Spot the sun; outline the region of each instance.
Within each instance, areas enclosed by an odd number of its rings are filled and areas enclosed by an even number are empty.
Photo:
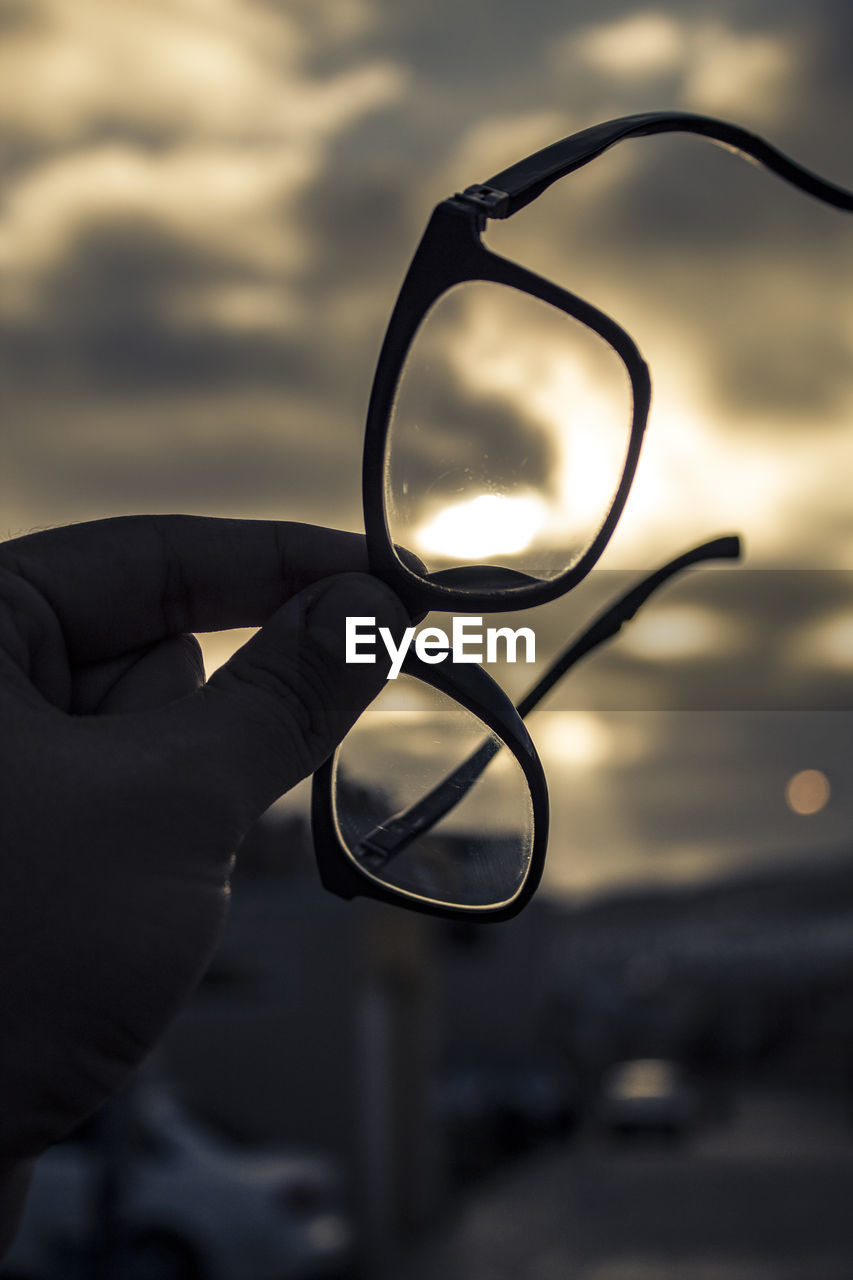
[[[547,511],[544,501],[536,495],[514,496],[495,494],[483,494],[446,507],[416,530],[415,539],[417,548],[422,552],[460,560],[472,561],[519,553],[531,545],[545,522]]]

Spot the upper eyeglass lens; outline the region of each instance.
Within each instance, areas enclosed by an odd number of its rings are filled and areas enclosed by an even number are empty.
[[[373,570],[417,606],[452,610],[523,608],[558,597],[582,579],[599,559],[617,524],[633,480],[647,417],[650,392],[648,371],[630,335],[593,305],[486,248],[480,238],[488,219],[510,217],[555,182],[625,138],[668,132],[695,133],[742,153],[820,201],[846,211],[853,211],[853,194],[809,172],[757,136],[726,122],[687,113],[652,113],[607,122],[564,139],[437,206],[403,283],[378,363],[368,413],[363,470],[365,522]],[[394,546],[410,548],[425,562],[423,575],[402,565]]]
[[[413,548],[433,575],[472,564],[500,566],[537,579],[551,580],[576,564],[595,537],[614,498],[625,467],[632,418],[630,381],[619,357],[596,332],[534,296],[488,281],[460,284],[440,298],[422,322],[403,369],[389,427],[386,500],[390,534],[396,544]]]

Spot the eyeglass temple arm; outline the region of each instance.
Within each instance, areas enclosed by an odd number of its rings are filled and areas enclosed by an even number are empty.
[[[853,193],[818,176],[792,160],[763,139],[739,126],[709,116],[678,112],[654,112],[620,118],[602,123],[572,135],[537,152],[480,184],[467,188],[465,195],[477,203],[487,218],[507,218],[531,202],[558,179],[583,166],[623,139],[672,132],[684,132],[699,135],[746,155],[813,197],[842,210],[853,211]]]
[[[542,676],[517,705],[518,714],[524,718],[532,711],[566,672],[590,652],[618,634],[624,624],[630,621],[655,591],[671,578],[692,565],[711,559],[738,559],[742,550],[738,535],[727,535],[700,545],[674,559],[643,579],[600,614],[578,638],[564,649],[550,665]]]
[[[563,650],[517,705],[518,714],[524,718],[533,710],[563,675],[586,655],[617,634],[659,587],[687,567],[709,559],[738,559],[741,550],[740,539],[735,535],[728,535],[702,544],[672,560],[642,580],[601,613],[583,633]],[[359,844],[377,869],[402,851],[416,838],[435,824],[462,800],[503,745],[499,739],[490,738],[417,802],[388,820],[363,837]]]

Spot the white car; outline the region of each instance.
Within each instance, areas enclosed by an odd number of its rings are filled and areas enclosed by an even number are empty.
[[[346,1274],[351,1256],[351,1234],[336,1168],[325,1158],[286,1153],[262,1154],[232,1146],[214,1137],[185,1111],[172,1096],[160,1090],[140,1089],[125,1103],[118,1119],[122,1155],[119,1196],[122,1246],[120,1280],[313,1280]],[[102,1147],[85,1132],[49,1150],[38,1161],[21,1229],[0,1273],[12,1280],[66,1280],[91,1274],[88,1263],[103,1166]]]

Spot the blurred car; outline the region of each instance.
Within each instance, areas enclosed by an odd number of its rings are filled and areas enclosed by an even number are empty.
[[[679,1064],[666,1059],[647,1058],[619,1062],[604,1073],[598,1101],[597,1115],[600,1122],[613,1133],[624,1135],[639,1134],[656,1134],[675,1137],[684,1134],[696,1120],[698,1112],[696,1093]]]
[[[551,1137],[571,1133],[578,1121],[578,1093],[572,1078],[565,1073],[546,1066],[504,1067],[480,1064],[452,1068],[439,1082],[435,1095],[435,1114],[444,1134],[451,1171],[461,1179],[477,1176],[501,1161],[529,1150],[538,1143]]]
[[[346,1275],[351,1253],[351,1229],[344,1211],[341,1183],[334,1165],[324,1158],[283,1152],[260,1153],[228,1144],[212,1134],[165,1091],[136,1091],[111,1120],[113,1141],[104,1137],[103,1121],[96,1121],[45,1153],[37,1163],[23,1223],[2,1274],[12,1280],[64,1280],[91,1275],[91,1252],[106,1155],[116,1161],[116,1201],[121,1233],[120,1280],[315,1280]]]

